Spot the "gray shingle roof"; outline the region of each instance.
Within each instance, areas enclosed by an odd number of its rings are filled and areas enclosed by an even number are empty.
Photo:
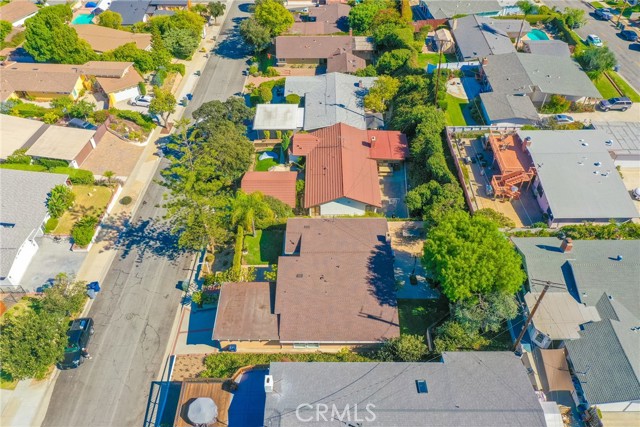
[[[113,0],[108,8],[113,12],[119,13],[122,17],[122,25],[128,26],[140,22],[142,22],[147,12],[150,2],[149,0]]]
[[[491,426],[495,427],[520,425],[529,427],[546,426],[543,411],[520,359],[508,352],[463,352],[443,354],[444,363],[271,363],[269,374],[273,376],[274,391],[266,394],[264,425],[281,427],[305,425],[313,426],[342,425],[337,419],[329,424],[321,419],[303,423],[296,418],[296,408],[302,404],[327,404],[331,410],[334,404],[340,412],[349,404],[353,423],[353,406],[357,404],[359,418],[367,417],[366,405],[370,403],[376,406],[370,408],[375,415],[375,420],[364,423],[368,426],[427,427]],[[426,380],[428,393],[417,393],[416,380]],[[298,411],[302,418],[309,418],[313,413],[307,406]]]
[[[525,94],[533,92],[534,87],[538,87],[541,92],[549,94],[555,94],[567,96],[602,98],[599,92],[588,77],[571,58],[523,53],[509,53],[500,55],[494,55],[488,58],[488,62],[481,66],[494,92],[518,94]]]
[[[376,79],[375,77],[358,77],[340,73],[330,73],[324,75],[305,77],[300,76],[288,77],[285,84],[285,95],[296,94],[304,98],[305,113],[304,118],[304,130],[312,130],[330,126],[341,122],[360,129],[367,129],[366,116],[364,111],[363,98]]]
[[[480,93],[480,98],[489,119],[492,123],[508,123],[516,121],[520,122],[523,120],[535,123],[540,119],[533,103],[529,97],[492,92]]]
[[[537,130],[519,130],[518,134],[521,140],[531,137],[531,144],[528,149],[553,215],[555,219],[578,222],[583,221],[606,221],[610,219],[625,220],[640,216],[620,177],[610,156],[606,143],[610,138],[609,134],[596,130],[559,131]]]
[[[40,228],[47,214],[46,202],[48,194],[53,187],[66,182],[67,175],[4,169],[0,169],[0,225],[0,278],[6,277],[10,270],[18,250],[24,241]]]
[[[486,57],[485,56],[517,52],[509,36],[519,32],[522,21],[518,20],[496,20],[485,17],[473,15],[467,16],[449,21],[451,31],[454,36],[457,46],[465,61]],[[523,27],[522,34],[526,34],[531,28],[527,22]]]
[[[571,54],[567,43],[561,40],[525,40],[523,43],[525,44],[530,54],[535,54],[562,57],[570,57]]]
[[[599,322],[585,324],[580,332],[580,339],[565,342],[567,350],[586,400],[591,404],[600,404],[631,401],[640,399],[640,360],[638,356],[640,349],[640,332],[631,329],[640,326],[640,320],[625,309],[615,297],[611,300],[606,294],[602,294],[596,306],[603,320]]]
[[[424,2],[428,7],[430,13],[434,19],[441,19],[450,18],[456,15],[465,14],[472,14],[492,12],[498,12],[503,8],[498,1],[492,0],[425,0]]]

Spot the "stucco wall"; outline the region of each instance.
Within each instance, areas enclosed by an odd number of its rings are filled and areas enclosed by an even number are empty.
[[[366,211],[366,204],[347,198],[341,198],[330,202],[320,205],[320,215],[323,216],[350,215],[364,215]]]

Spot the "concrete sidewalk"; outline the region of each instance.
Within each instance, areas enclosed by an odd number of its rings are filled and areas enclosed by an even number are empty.
[[[19,382],[15,390],[0,390],[0,426],[32,427],[41,425],[45,417],[58,374],[56,369],[51,376],[41,381],[27,380]],[[132,172],[123,187],[120,199],[126,196],[132,197],[133,202],[128,205],[116,204],[111,213],[104,219],[103,224],[109,224],[114,238],[127,226],[128,220],[133,217],[162,159],[157,154],[156,140],[167,135],[162,135],[163,128],[159,127],[154,130],[150,139],[151,143],[147,144]],[[107,238],[95,243],[91,248],[77,274],[78,280],[93,281],[102,281],[118,251],[111,239]],[[207,27],[207,37],[202,40],[191,61],[177,61],[185,64],[186,68],[185,76],[176,89],[176,99],[180,99],[179,94],[191,92],[198,82],[198,78],[190,78],[197,70],[202,70],[208,59],[204,53],[198,52],[202,46],[209,52],[215,44],[212,37],[216,37],[221,27],[221,25]],[[185,107],[179,106],[169,118],[169,123],[174,122],[182,117]],[[83,313],[88,313],[93,301],[89,301]],[[224,22],[227,11],[219,22]]]

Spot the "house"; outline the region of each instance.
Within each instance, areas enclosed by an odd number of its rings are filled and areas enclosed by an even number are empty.
[[[304,108],[299,108],[297,104],[258,104],[256,107],[256,112],[253,123],[253,130],[257,131],[260,136],[265,136],[267,131],[272,133],[268,136],[273,137],[272,132],[277,130],[285,132],[297,130],[303,128],[304,122]]]
[[[268,349],[337,351],[345,347],[378,345],[382,340],[399,336],[398,315],[396,306],[393,261],[386,220],[381,218],[361,218],[323,219],[293,218],[288,220],[284,240],[284,255],[279,258],[277,281],[275,285],[267,283],[223,283],[214,325],[213,339],[220,342],[221,347],[231,344],[237,345],[238,351],[252,351]]]
[[[533,54],[560,57],[570,57],[571,53],[568,44],[561,40],[554,39],[552,40],[523,40],[523,46],[524,52]]]
[[[149,18],[148,10],[150,7],[150,0],[113,0],[108,9],[113,12],[118,13],[122,16],[122,26],[128,26],[133,25],[139,22],[147,22]],[[155,11],[155,8],[151,9]]]
[[[103,91],[108,97],[110,105],[132,98],[140,94],[138,84],[144,81],[131,62],[90,61],[83,65],[61,64],[19,63],[15,62],[0,66],[2,78],[10,84],[15,93],[23,97],[33,98],[39,101],[48,101],[61,96],[67,96],[75,100],[83,89],[91,89]],[[91,87],[93,78],[96,83],[96,87]]]
[[[340,123],[335,125],[306,133],[299,133],[294,135],[291,146],[292,160],[302,157],[306,158],[304,207],[310,209],[311,216],[354,215],[362,215],[369,211],[374,211],[382,206],[378,170],[391,164],[403,162],[409,153],[406,136],[396,131],[363,130]]]
[[[46,205],[49,192],[57,185],[64,185],[67,180],[67,176],[63,174],[57,174],[6,169],[0,169],[0,231],[1,235],[0,244],[0,286],[18,286],[22,278],[38,248],[36,238],[43,235],[42,226],[49,217]]]
[[[9,22],[14,27],[18,27],[23,26],[26,20],[36,14],[39,9],[35,4],[29,1],[12,1],[0,7],[0,20]]]
[[[508,9],[496,0],[419,0],[419,8],[426,14],[429,19],[450,19],[455,16],[464,15],[472,15],[495,16],[507,14]]]
[[[345,425],[451,427],[474,426],[510,427],[517,425],[532,427],[547,427],[545,410],[541,402],[533,389],[521,360],[511,352],[444,352],[441,362],[412,363],[408,362],[345,362],[341,363],[321,362],[308,363],[270,362],[267,390],[263,425],[267,427]]]
[[[595,128],[608,134],[610,138],[607,148],[617,167],[621,167],[640,168],[640,122],[599,122],[595,121],[591,123]]]
[[[249,194],[260,191],[263,195],[274,197],[292,208],[296,208],[296,188],[297,172],[291,171],[273,171],[269,172],[247,172],[243,177],[241,183],[241,188],[245,193]]]
[[[358,77],[341,73],[331,73],[317,76],[301,76],[287,77],[285,83],[285,95],[296,94],[301,97],[304,108],[304,117],[303,130],[308,131],[330,126],[340,122],[361,129],[376,129],[381,127],[385,124],[379,115],[366,113],[364,109],[364,97],[375,81],[376,77]]]
[[[583,102],[601,98],[600,94],[589,78],[570,57],[562,57],[521,53],[508,53],[485,57],[481,62],[481,73],[484,91],[528,96],[537,107],[544,105],[550,100],[552,95],[560,95],[573,102]]]
[[[331,3],[333,4],[321,5],[310,8],[308,14],[298,15],[294,15],[295,21],[289,32],[290,34],[303,35],[326,35],[348,31],[348,15],[352,6],[342,3]]]
[[[551,282],[556,284],[548,290],[534,316],[529,331],[533,343],[540,348],[551,346],[565,348],[577,391],[577,399],[586,406],[597,405],[602,412],[640,411],[640,373],[637,367],[637,350],[640,346],[640,337],[636,330],[640,322],[640,287],[637,282],[640,275],[640,265],[637,261],[640,254],[640,240],[578,240],[550,238],[513,238],[512,240],[523,257],[528,277]],[[557,299],[567,299],[566,294],[570,296],[582,311],[588,311],[592,316],[576,327],[577,318],[565,309],[553,309]],[[530,293],[539,293],[543,287],[533,282],[529,282]],[[565,331],[554,338],[542,330],[551,327],[550,331]],[[541,311],[546,314],[537,319],[536,314]],[[532,308],[530,300],[527,305],[530,312]]]
[[[94,136],[96,132],[93,130],[89,130],[58,126],[47,126],[44,131],[27,150],[26,154],[35,158],[42,158],[68,161],[70,167],[79,168],[96,146]]]
[[[307,64],[313,66],[326,67],[326,73],[339,72],[354,72],[366,66],[368,61],[372,61],[374,48],[373,43],[368,37],[356,37],[349,35],[339,36],[322,35],[318,36],[279,36],[274,39],[275,53],[278,66]]]
[[[539,120],[539,116],[535,107],[531,99],[527,96],[506,94],[507,93],[485,92],[479,94],[481,111],[486,124],[493,125],[521,125],[536,124]]]
[[[139,50],[151,50],[151,34],[141,33],[132,33],[128,31],[124,31],[96,25],[71,25],[76,31],[81,39],[87,41],[93,50],[98,53],[102,53],[116,49],[128,43],[134,43]]]
[[[3,142],[0,145],[0,160],[5,160],[17,150],[30,147],[39,137],[48,126],[42,122],[3,114],[0,114],[0,140]]]
[[[484,58],[490,55],[497,55],[511,53],[515,53],[516,49],[511,39],[518,39],[532,29],[527,21],[504,19],[494,19],[482,16],[468,15],[461,18],[451,19],[449,25],[453,36],[455,40],[456,54],[460,61],[470,61]]]

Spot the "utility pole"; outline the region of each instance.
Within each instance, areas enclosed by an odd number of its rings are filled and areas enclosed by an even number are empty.
[[[623,5],[622,9],[619,14],[617,18],[616,24],[616,28],[620,28],[619,27],[620,20],[628,4],[626,0],[623,0]]]

